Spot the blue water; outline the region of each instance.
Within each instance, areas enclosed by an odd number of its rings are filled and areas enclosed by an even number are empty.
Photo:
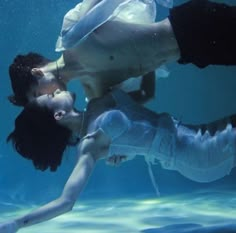
[[[146,219],[149,224],[135,228],[131,232],[157,233],[162,232],[172,233],[177,232],[228,232],[221,230],[229,227],[234,233],[235,226],[229,224],[234,222],[234,217],[225,216],[225,211],[231,210],[232,216],[236,216],[232,206],[236,208],[236,201],[233,196],[236,192],[236,169],[228,176],[216,182],[208,184],[200,184],[187,180],[176,172],[166,171],[157,165],[153,169],[160,188],[161,196],[160,203],[169,203],[170,215],[165,211],[165,220],[156,212],[164,210],[158,204],[147,170],[145,162],[140,158],[116,168],[107,166],[104,161],[100,161],[78,202],[74,214],[69,215],[66,219],[68,226],[68,232],[74,232],[79,225],[74,218],[81,213],[85,220],[90,214],[87,209],[80,208],[80,200],[84,205],[99,211],[100,217],[109,215],[113,223],[102,225],[109,233],[109,228],[115,232],[128,232],[127,230],[139,221]],[[38,52],[52,59],[59,56],[54,52],[55,44],[61,25],[64,14],[78,2],[74,0],[67,1],[61,0],[26,0],[22,1],[16,0],[1,0],[0,5],[0,55],[0,103],[1,109],[0,128],[0,220],[25,212],[31,208],[51,200],[59,195],[73,166],[74,160],[74,148],[70,149],[66,152],[64,162],[57,173],[35,171],[30,161],[24,160],[13,151],[10,145],[6,144],[5,139],[13,128],[15,116],[22,109],[10,105],[6,98],[11,92],[8,71],[8,66],[17,54],[31,51]],[[168,78],[158,80],[155,100],[147,105],[152,109],[159,112],[168,112],[187,123],[196,123],[214,120],[226,115],[236,113],[236,76],[236,67],[211,66],[201,70],[191,65],[179,65],[175,62],[167,65],[170,73]],[[134,224],[130,221],[126,229],[120,219],[120,225],[113,215],[121,210],[124,215],[132,211],[142,203],[149,200],[154,200],[154,206],[138,217],[133,215]],[[196,214],[186,211],[186,205],[180,209],[181,203],[187,203],[188,208],[195,210],[196,206],[193,200],[197,200],[202,209]],[[226,228],[212,228],[207,225],[215,225],[220,220],[226,223]],[[44,227],[49,232],[58,232],[53,224],[45,223]],[[129,199],[127,206],[131,208],[121,209],[115,204]],[[168,13],[166,9],[161,8],[158,11],[158,17],[163,19]],[[77,92],[80,88],[79,83],[75,82],[70,88]],[[76,103],[80,108],[84,107],[83,97]],[[98,223],[94,222],[94,229],[87,232],[103,232],[95,228]],[[210,215],[207,204],[210,200],[215,200],[211,205]],[[182,216],[180,221],[174,217],[177,212]],[[106,209],[113,208],[112,216]],[[88,226],[79,219],[80,225]],[[234,4],[234,0],[226,2]],[[217,208],[217,216],[213,214]],[[88,225],[93,224],[92,218]],[[185,1],[176,1],[178,4]],[[38,232],[36,228],[33,232]]]

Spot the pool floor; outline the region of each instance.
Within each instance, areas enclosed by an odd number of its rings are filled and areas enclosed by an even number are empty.
[[[206,192],[205,191],[182,195],[148,199],[146,198],[141,198],[86,200],[78,201],[72,211],[49,221],[36,225],[22,229],[18,232],[27,233],[36,233],[40,232],[51,233],[76,233],[80,232],[87,233],[134,233],[138,232],[149,233],[223,233],[236,233],[236,192],[221,192],[216,191]],[[0,203],[5,207],[0,216],[0,221],[27,213],[38,206],[13,206],[9,203]]]

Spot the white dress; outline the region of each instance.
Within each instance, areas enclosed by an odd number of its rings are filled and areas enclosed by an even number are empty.
[[[125,93],[119,90],[114,90],[111,95],[116,102],[116,107],[105,112],[98,116],[88,127],[89,135],[99,129],[103,131],[111,140],[108,151],[108,157],[115,155],[126,155],[128,160],[132,159],[138,155],[142,155],[148,163],[155,164],[160,162],[163,168],[177,171],[187,178],[197,182],[211,182],[219,179],[229,174],[235,166],[236,148],[236,134],[234,122],[230,117],[204,125],[206,127],[185,125],[177,121],[167,113],[157,114],[143,107],[135,102]]]
[[[156,16],[156,3],[160,4],[166,7],[172,7],[172,0],[85,0],[78,4],[65,15],[62,26],[61,32],[56,44],[56,51],[62,51],[69,48],[76,46],[84,40],[95,30],[103,24],[109,21],[115,20],[124,21],[130,23],[146,24],[155,22]]]

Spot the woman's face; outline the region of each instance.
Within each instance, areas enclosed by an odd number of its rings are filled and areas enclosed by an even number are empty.
[[[74,110],[75,94],[71,93],[67,91],[62,91],[59,89],[58,89],[51,94],[45,94],[38,97],[37,96],[37,100],[36,100],[39,105],[43,107],[43,106],[47,106],[47,107],[55,112],[55,111],[62,110],[66,112],[72,112],[70,111]]]

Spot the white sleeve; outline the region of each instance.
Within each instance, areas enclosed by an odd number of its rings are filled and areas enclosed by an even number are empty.
[[[105,23],[109,20],[117,20],[132,23],[154,23],[156,16],[156,5],[155,1],[147,1],[147,2],[139,0],[85,0],[80,4],[79,4],[73,9],[67,13],[64,19],[62,30],[57,42],[56,51],[62,51],[66,49],[71,48],[80,44],[84,40],[96,29]]]
[[[55,49],[57,52],[65,50],[62,43],[62,35],[67,31],[71,29],[76,22],[78,22],[81,16],[81,9],[82,3],[79,3],[72,9],[67,12],[63,19],[63,21],[61,31],[56,43],[56,49]]]
[[[56,49],[56,51],[62,51],[68,48],[74,47],[84,40],[87,36],[97,28],[103,24],[107,21],[112,17],[114,12],[119,6],[125,4],[123,3],[128,2],[131,0],[102,0],[104,1],[100,1],[88,10],[83,16],[77,18],[80,19],[73,24],[74,25],[70,24],[72,26],[66,30],[61,31],[61,34],[57,42]],[[83,4],[82,2],[81,8],[83,8]]]
[[[55,49],[57,52],[65,50],[65,49],[63,46],[63,35],[72,28],[73,28],[74,25],[79,22],[80,18],[82,17],[92,8],[98,3],[103,0],[84,0],[84,1],[78,4],[73,8],[67,12],[63,19],[62,27],[61,30],[60,34],[56,43],[56,49]]]

